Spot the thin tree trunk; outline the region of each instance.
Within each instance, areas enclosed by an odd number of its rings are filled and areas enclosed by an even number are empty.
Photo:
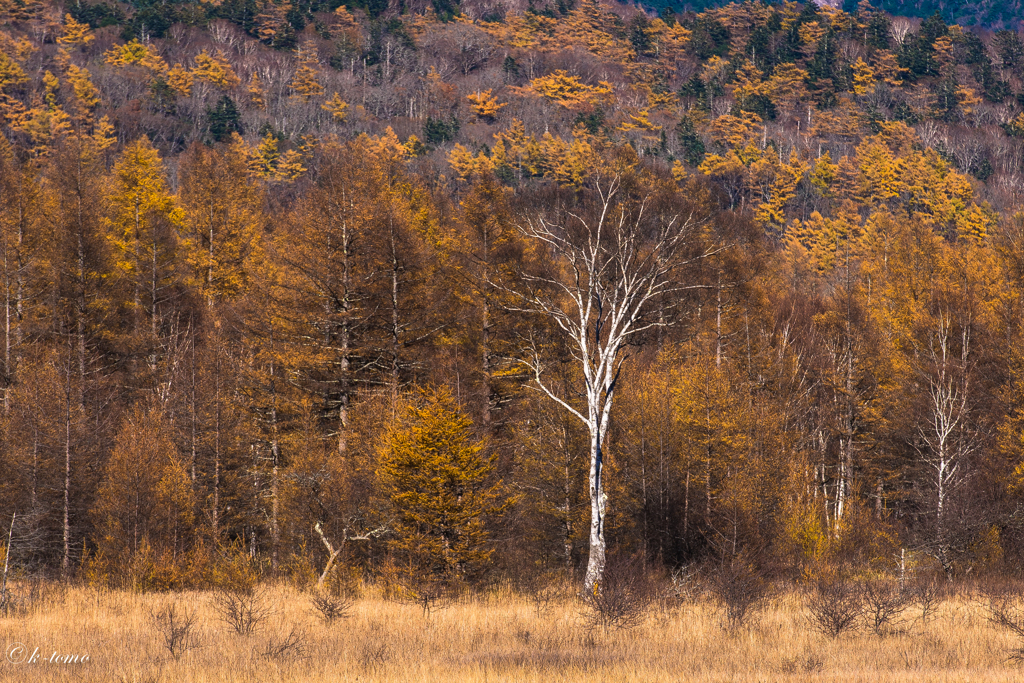
[[[399,282],[398,278],[399,268],[395,230],[392,219],[390,220],[391,240],[391,310],[391,380],[393,392],[397,395],[399,383]]]
[[[208,306],[212,307],[214,300],[213,279],[214,257],[214,216],[211,210],[210,219],[208,261],[206,283],[208,291]]]
[[[683,533],[684,540],[688,538],[688,528],[690,499],[690,470],[687,469],[685,478],[684,499]]]
[[[567,576],[572,576],[572,537],[573,529],[571,512],[572,458],[569,449],[569,436],[568,429],[563,424],[564,490],[564,537],[563,542],[564,558]]]
[[[78,177],[76,181],[77,197],[77,283],[78,287],[76,292],[77,316],[76,324],[77,340],[79,382],[78,389],[78,397],[80,406],[84,408],[84,386],[86,367],[86,312],[87,308],[86,297],[85,252],[85,231],[82,201],[81,175],[82,171],[80,155],[79,154]]]
[[[154,342],[158,338],[159,326],[158,293],[158,285],[157,248],[155,239],[154,238],[151,264],[152,268],[151,277],[151,331]],[[153,363],[155,370],[155,357]]]
[[[271,489],[271,539],[272,543],[271,556],[271,565],[274,572],[278,570],[278,552],[280,536],[279,519],[278,477],[280,460],[276,383],[276,368],[275,363],[271,362],[270,370],[271,374],[271,444],[272,466]],[[273,350],[273,332],[271,332],[271,344]]]
[[[649,550],[650,543],[649,528],[650,524],[649,513],[649,505],[647,487],[647,470],[646,425],[642,425],[640,462],[641,470],[641,485],[643,538],[645,552]]]
[[[4,326],[5,332],[4,371],[6,377],[3,388],[3,407],[4,415],[8,414],[10,405],[9,395],[11,386],[13,382],[13,375],[11,365],[11,353],[12,345],[11,340],[12,326],[11,293],[8,248],[5,242],[4,247],[4,273],[5,279],[4,283],[5,303],[5,322]]]
[[[65,410],[64,469],[63,502],[63,522],[62,526],[63,536],[62,578],[67,578],[70,570],[70,502],[71,474],[71,432],[72,416],[71,407],[72,393],[70,373],[70,365],[66,373],[65,399],[64,406]]]
[[[195,344],[195,327],[191,325],[191,372],[190,395],[190,416],[191,428],[190,439],[191,455],[190,472],[193,491],[195,489],[196,481],[197,455],[197,439],[198,433],[197,418],[197,392],[196,369]]]
[[[721,367],[722,359],[722,298],[721,269],[718,273],[716,307],[716,367]]]
[[[484,398],[482,408],[482,422],[486,430],[490,429],[493,418],[493,390],[491,336],[490,291],[489,283],[491,279],[490,237],[486,222],[482,230],[482,257],[484,272],[482,291],[481,332],[481,344]]]
[[[33,454],[32,477],[30,496],[31,511],[37,510],[38,494],[39,455],[39,449],[40,441],[39,437],[38,424],[33,424]]]
[[[17,513],[13,513],[11,523],[9,530],[8,541],[5,551],[5,559],[3,573],[3,579],[2,588],[0,588],[0,604],[4,609],[5,615],[7,610],[8,605],[7,582],[10,557],[12,550],[13,529]]]
[[[15,383],[17,368],[20,363],[20,355],[16,352],[20,347],[22,339],[22,332],[25,260],[23,252],[24,248],[24,232],[25,212],[22,193],[18,193],[18,213],[16,243],[13,257],[15,278],[13,311],[11,297],[11,252],[5,239],[4,249],[5,297],[5,362],[4,369],[7,376],[3,402],[4,414],[8,413],[10,406],[10,392]]]
[[[215,375],[215,413],[214,436],[214,467],[212,512],[211,516],[212,522],[212,531],[215,542],[219,540],[219,522],[220,474],[221,460],[221,379],[221,364],[219,343],[215,349],[216,357],[214,365]],[[219,337],[219,330],[216,335]]]
[[[351,310],[351,246],[347,220],[342,220],[342,250],[343,254],[342,275],[342,312],[343,318],[341,323],[340,338],[341,345],[339,413],[338,438],[338,453],[341,458],[345,457],[347,450],[347,435],[350,394],[349,374],[351,366],[351,331],[349,317]]]
[[[482,408],[482,422],[485,429],[490,429],[493,418],[492,412],[493,404],[492,366],[491,359],[491,330],[489,301],[485,292],[482,307],[482,323],[481,327],[482,337],[481,345],[483,378],[484,386],[484,398]]]

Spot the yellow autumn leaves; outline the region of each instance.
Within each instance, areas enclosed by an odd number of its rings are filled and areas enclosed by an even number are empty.
[[[115,46],[103,54],[106,63],[120,67],[138,66],[149,71],[152,75],[165,77],[168,83],[179,95],[190,96],[194,81],[203,81],[222,89],[229,89],[238,85],[240,80],[222,51],[218,50],[213,56],[204,49],[194,58],[195,66],[189,69],[180,64],[169,67],[166,62],[152,47],[144,45],[137,40],[133,40],[125,44]]]
[[[133,40],[121,45],[116,45],[103,54],[106,63],[120,67],[138,66],[149,71],[152,77],[162,77],[174,92],[181,96],[190,97],[195,82],[205,82],[219,89],[227,91],[240,85],[241,80],[224,53],[219,49],[212,55],[204,48],[194,59],[192,69],[177,63],[171,68],[154,48]],[[321,81],[318,52],[312,40],[300,44],[297,54],[298,67],[288,85],[292,98],[307,102],[324,95],[325,89]],[[322,106],[331,116],[334,121],[341,122],[346,120],[348,105],[336,91]],[[250,102],[258,108],[266,108],[266,95],[259,76],[254,70],[247,87]],[[4,64],[0,60],[0,88],[3,82]]]

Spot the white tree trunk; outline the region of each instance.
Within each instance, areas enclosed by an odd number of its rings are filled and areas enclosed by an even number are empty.
[[[546,317],[560,330],[583,377],[586,406],[574,406],[571,390],[557,394],[545,380],[545,365],[538,344],[532,341],[520,362],[531,370],[536,387],[582,422],[588,430],[590,442],[589,490],[591,513],[589,560],[584,585],[586,592],[598,591],[606,563],[605,521],[608,507],[603,478],[603,451],[615,390],[625,357],[623,351],[643,331],[666,324],[661,305],[650,320],[645,316],[656,300],[671,300],[670,295],[696,286],[680,284],[676,275],[681,266],[721,250],[685,255],[682,250],[698,222],[692,215],[647,217],[648,197],[631,204],[619,200],[620,178],[616,176],[596,182],[597,212],[593,218],[569,214],[568,225],[551,224],[543,216],[526,219],[519,227],[523,234],[548,251],[556,274],[521,274],[521,284],[493,283],[516,297],[520,303],[513,310]]]
[[[602,477],[603,473],[603,461],[600,435],[593,429],[591,433],[590,453],[589,493],[591,504],[591,516],[588,563],[585,579],[585,586],[588,590],[594,590],[602,578],[606,562],[606,545],[604,533],[604,525],[606,509]]]
[[[933,338],[931,353],[935,368],[929,377],[929,415],[919,431],[927,447],[924,460],[933,472],[936,494],[935,519],[935,555],[948,575],[950,571],[950,544],[946,527],[946,510],[949,496],[960,480],[965,458],[974,448],[974,441],[968,429],[970,418],[969,396],[970,320],[964,322],[959,359],[952,351],[951,320],[940,312],[938,320],[938,329]]]

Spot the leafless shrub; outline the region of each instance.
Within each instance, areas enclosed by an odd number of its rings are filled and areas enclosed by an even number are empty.
[[[638,557],[611,559],[606,565],[603,578],[595,587],[594,592],[583,595],[584,601],[589,608],[586,619],[590,627],[625,629],[632,628],[642,623],[657,594],[655,587],[643,565],[642,559]]]
[[[321,592],[311,596],[311,603],[314,610],[326,624],[330,625],[337,620],[348,616],[348,612],[354,601],[352,597],[346,594],[333,594],[329,592]]]
[[[921,619],[924,624],[934,615],[942,601],[946,596],[946,592],[945,587],[933,580],[919,582],[912,590],[914,601],[920,608],[921,612]]]
[[[876,581],[865,584],[862,593],[864,610],[875,633],[880,636],[901,630],[897,627],[897,621],[910,605],[912,596],[908,591],[902,590],[893,582]]]
[[[250,591],[221,589],[214,594],[213,601],[214,610],[218,613],[222,620],[232,627],[240,635],[249,635],[262,627],[264,621],[274,612],[267,603],[265,591],[258,587]]]
[[[178,660],[185,652],[199,647],[198,635],[195,631],[198,622],[196,610],[180,609],[176,604],[172,603],[162,609],[151,614],[160,633],[165,647],[174,659]]]
[[[989,618],[991,622],[1021,638],[1024,639],[1024,612],[1016,599],[1005,597],[998,599],[993,599],[989,606]]]
[[[433,612],[457,602],[462,596],[466,589],[464,582],[458,577],[445,572],[434,573],[428,570],[411,570],[393,565],[387,565],[381,569],[380,580],[384,588],[384,597],[395,602],[418,605],[422,610],[425,617],[429,617]]]
[[[717,570],[711,580],[709,587],[724,614],[727,628],[733,630],[740,628],[755,613],[766,605],[771,595],[771,587],[759,574],[753,566],[742,557],[738,557],[727,564],[723,563]]]
[[[382,570],[380,578],[384,586],[384,596],[388,599],[401,603],[417,605],[423,610],[424,617],[429,618],[433,612],[457,603],[466,595],[468,587],[461,577],[448,572],[432,572],[428,570],[410,570],[389,565]]]
[[[1019,664],[1024,662],[1024,597],[1019,590],[1004,585],[994,589],[987,589],[989,621],[997,627],[1014,635],[1018,640],[1017,646],[1011,649],[1007,660]]]
[[[685,565],[679,567],[672,571],[670,578],[671,584],[670,589],[671,595],[679,603],[690,602],[696,599],[700,595],[702,591],[697,570],[691,566]]]
[[[26,614],[30,603],[29,597],[22,592],[15,590],[15,588],[7,583],[6,575],[4,576],[2,587],[0,587],[0,615],[5,617]]]
[[[288,633],[280,637],[272,638],[268,639],[263,650],[260,654],[264,657],[269,658],[280,658],[286,656],[301,656],[305,651],[305,632],[293,626]]]
[[[6,617],[26,614],[28,611],[28,599],[8,585],[0,594],[0,616]]]
[[[16,584],[9,583],[0,590],[0,616],[23,616],[33,612],[43,612],[57,610],[65,603],[68,587],[65,582],[50,581],[37,577],[20,581]]]
[[[824,578],[819,580],[808,601],[812,626],[821,633],[834,639],[843,633],[854,629],[864,610],[864,602],[862,592],[853,584],[842,579]]]
[[[823,670],[824,664],[818,654],[812,651],[807,651],[801,656],[796,656],[789,658],[784,658],[781,663],[781,672],[787,674],[816,673]]]
[[[360,666],[365,670],[376,671],[384,667],[392,656],[392,650],[388,643],[377,640],[375,641],[370,641],[363,645],[359,655]]]
[[[464,588],[461,584],[453,583],[443,580],[428,580],[414,588],[406,586],[405,601],[419,605],[423,610],[424,616],[428,617],[435,611],[455,603],[462,595]]]
[[[534,607],[536,615],[539,617],[554,603],[564,597],[564,591],[561,586],[550,584],[540,587],[538,587],[530,591],[529,595]]]

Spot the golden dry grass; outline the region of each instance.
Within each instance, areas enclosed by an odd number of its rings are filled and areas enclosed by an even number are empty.
[[[875,681],[1020,681],[1024,671],[1006,660],[1015,640],[989,623],[984,603],[965,597],[948,600],[928,623],[914,622],[904,634],[880,637],[864,629],[831,641],[811,630],[799,595],[781,597],[750,624],[732,633],[726,632],[712,604],[700,602],[656,609],[642,626],[628,631],[589,630],[577,602],[567,599],[540,607],[528,598],[496,594],[449,606],[426,616],[418,606],[393,603],[368,594],[353,604],[348,617],[326,627],[312,611],[309,596],[281,585],[267,592],[276,612],[256,634],[241,637],[216,616],[211,593],[139,594],[81,588],[53,589],[24,614],[0,619],[0,644],[21,643],[48,656],[53,652],[91,656],[89,664],[0,663],[0,679],[30,683],[58,681],[117,681],[182,683],[228,681],[597,681],[842,681],[848,683]],[[171,602],[197,610],[200,648],[173,659],[164,647],[151,613]],[[268,657],[264,651],[296,627],[301,630],[302,651]]]

